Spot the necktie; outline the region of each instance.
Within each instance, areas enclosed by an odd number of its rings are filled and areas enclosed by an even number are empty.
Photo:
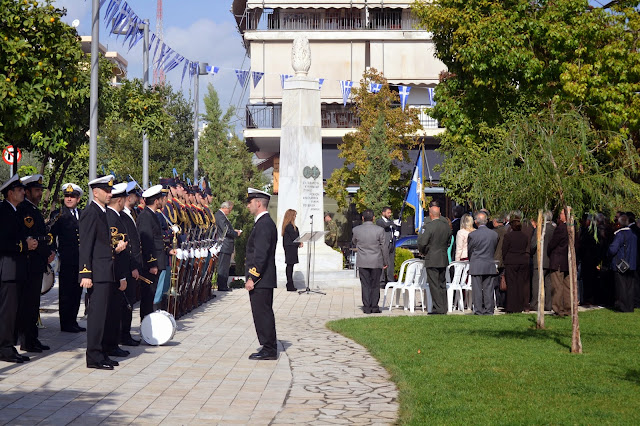
[[[78,213],[77,214],[77,209],[74,209],[73,211],[74,217],[78,220],[79,220]]]

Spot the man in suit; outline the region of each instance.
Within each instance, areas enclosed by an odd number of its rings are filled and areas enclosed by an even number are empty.
[[[93,199],[84,210],[79,222],[80,243],[79,250],[79,272],[80,286],[88,290],[89,300],[87,326],[87,340],[86,363],[88,368],[111,370],[118,365],[117,361],[111,360],[103,350],[103,340],[107,316],[107,312],[112,289],[115,284],[114,265],[114,254],[109,227],[107,220],[106,207],[111,197],[111,190],[114,178],[111,174],[93,180],[88,183],[93,195]],[[118,246],[125,244],[121,241]]]
[[[568,255],[568,233],[564,208],[559,214],[556,227],[552,235],[551,241],[547,247],[547,253],[549,257],[549,268],[551,271],[552,295],[552,308],[555,314],[559,316],[565,316],[569,315],[571,311],[569,270]]]
[[[461,224],[460,221],[465,212],[464,206],[460,205],[456,205],[453,209],[454,217],[455,218],[451,221],[452,235],[454,239],[453,243],[455,248],[456,241],[455,240],[457,236],[457,233],[460,229]]]
[[[19,354],[14,345],[14,336],[18,305],[18,287],[24,286],[26,278],[26,269],[27,253],[37,249],[38,241],[30,237],[25,238],[22,220],[17,211],[17,207],[24,199],[24,186],[16,174],[1,185],[0,190],[4,198],[0,205],[0,264],[0,361],[19,363],[29,361],[29,357]]]
[[[50,218],[51,227],[50,232],[56,240],[60,263],[59,276],[59,314],[61,331],[75,333],[86,331],[86,328],[80,326],[77,320],[83,288],[78,285],[79,257],[79,233],[78,224],[81,210],[77,208],[79,201],[83,194],[83,190],[77,185],[73,183],[67,183],[61,186],[63,197],[63,204],[59,209],[52,212]]]
[[[384,229],[373,224],[374,216],[373,210],[367,209],[362,214],[363,224],[355,227],[352,231],[352,244],[355,245],[357,254],[356,263],[360,277],[363,308],[365,314],[377,313],[381,312],[378,305],[380,294],[380,276],[383,270],[387,268],[389,264],[389,248]]]
[[[141,321],[147,315],[154,311],[154,298],[158,284],[159,272],[166,268],[166,263],[165,246],[160,222],[156,214],[157,210],[162,207],[162,185],[155,185],[144,191],[142,195],[145,201],[145,207],[138,215],[137,222],[137,226],[140,237],[142,256],[142,268],[141,273],[144,277],[152,282],[151,284],[141,284],[140,291],[140,311]]]
[[[120,344],[128,346],[139,346],[140,340],[134,339],[131,335],[132,311],[129,307],[134,305],[139,284],[139,272],[142,266],[142,255],[139,235],[133,214],[133,210],[138,203],[139,195],[136,189],[137,185],[136,181],[132,181],[127,184],[125,204],[121,213],[120,217],[125,226],[128,239],[129,268],[129,272],[126,277],[127,281],[127,286],[124,293],[126,299],[124,299],[128,306],[121,310],[120,327]]]
[[[533,271],[531,285],[531,291],[532,297],[530,303],[531,310],[538,310],[539,279],[541,273],[543,274],[544,296],[545,294],[544,306],[544,310],[548,311],[552,309],[552,302],[551,283],[549,265],[549,257],[545,249],[550,243],[556,225],[552,221],[552,211],[545,211],[543,214],[543,219],[546,223],[543,239],[543,270],[539,271],[537,245],[537,232],[534,232],[531,239],[531,251],[533,267]],[[531,223],[534,229],[543,225]]]
[[[18,297],[19,301],[16,334],[21,345],[21,349],[28,352],[40,352],[51,348],[38,340],[38,332],[37,321],[38,321],[43,274],[47,270],[47,266],[56,256],[47,237],[47,230],[43,216],[38,207],[43,195],[43,176],[38,174],[24,177],[20,180],[25,186],[25,199],[18,207],[18,212],[22,218],[25,231],[27,235],[39,240],[38,249],[27,253],[27,273],[25,285],[18,289],[19,293]]]
[[[247,241],[245,265],[246,288],[249,292],[254,324],[259,342],[262,346],[261,350],[250,355],[248,359],[257,360],[277,360],[277,341],[275,323],[275,318],[273,310],[273,289],[277,287],[275,259],[275,251],[278,238],[276,226],[267,211],[270,195],[262,191],[252,188],[248,188],[247,207],[255,219],[255,223]]]
[[[393,214],[391,208],[387,206],[382,208],[381,217],[376,220],[376,224],[384,229],[386,243],[387,241],[389,259],[388,260],[388,267],[382,270],[380,277],[380,282],[383,284],[390,281],[394,281],[395,246],[396,238],[399,234],[399,228],[393,223]]]
[[[426,269],[427,279],[433,303],[432,314],[446,314],[448,310],[447,305],[446,282],[445,271],[448,264],[448,257],[447,252],[451,237],[451,229],[447,220],[440,215],[440,203],[436,200],[432,200],[429,205],[429,217],[425,219],[424,224],[418,239],[418,248],[420,253],[424,254],[424,264]]]
[[[504,266],[502,253],[502,249],[504,238],[509,228],[505,224],[506,217],[502,214],[494,216],[493,223],[493,228],[489,227],[487,223],[487,228],[489,228],[498,234],[498,242],[495,251],[494,258],[498,267],[498,276],[502,276],[504,273]],[[494,280],[495,292],[495,303],[499,307],[504,307],[506,299],[506,292],[500,290],[499,285],[500,279]]]
[[[222,246],[218,258],[217,272],[218,270],[217,281],[218,291],[230,291],[228,284],[228,280],[231,256],[234,250],[234,242],[235,238],[239,237],[242,231],[240,230],[234,230],[232,225],[228,218],[228,216],[232,210],[234,205],[231,201],[226,201],[221,204],[220,209],[214,215],[218,239],[223,239]]]
[[[479,315],[493,315],[495,307],[494,298],[494,282],[498,274],[494,255],[496,250],[499,238],[498,234],[486,226],[488,222],[488,218],[485,212],[480,211],[476,213],[475,222],[478,227],[476,231],[470,233],[468,237],[469,273],[472,278],[472,293],[474,309],[474,314]]]

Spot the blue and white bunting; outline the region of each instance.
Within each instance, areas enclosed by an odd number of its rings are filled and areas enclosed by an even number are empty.
[[[241,87],[244,87],[247,81],[249,75],[249,71],[244,70],[234,69],[235,72]]]
[[[348,100],[350,95],[353,84],[353,82],[348,80],[340,80],[340,84],[342,95],[343,101],[343,105],[346,106]]]
[[[378,83],[369,82],[369,84],[368,91],[371,93],[379,93],[382,87],[382,84]]]
[[[321,91],[322,87],[322,86],[325,80],[324,78],[319,78],[318,80],[319,84],[319,88]]]
[[[264,75],[266,73],[262,72],[253,71],[252,74],[253,83],[253,87],[255,88]]]
[[[434,101],[435,89],[433,88],[428,88],[428,94],[431,107],[436,105],[435,99]]]
[[[410,86],[399,86],[399,92],[402,110],[404,111],[406,104],[411,88]]]
[[[284,89],[284,82],[290,78],[294,76],[291,75],[283,74],[280,74],[280,76],[281,88]]]
[[[209,74],[214,75],[218,73],[219,69],[219,67],[215,66],[206,66],[206,72]]]

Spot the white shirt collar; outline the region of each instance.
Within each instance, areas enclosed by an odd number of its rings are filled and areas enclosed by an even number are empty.
[[[5,199],[4,201],[8,203],[14,210],[15,211],[17,211],[16,205],[15,207],[12,203]]]
[[[107,207],[112,210],[119,216],[120,216],[120,213],[112,207],[110,206]]]
[[[264,211],[260,213],[255,217],[254,222],[254,223],[258,221],[257,220],[261,218],[263,215],[268,214],[268,211]]]
[[[93,202],[104,212],[102,213],[106,213],[106,208],[102,207],[94,198]]]

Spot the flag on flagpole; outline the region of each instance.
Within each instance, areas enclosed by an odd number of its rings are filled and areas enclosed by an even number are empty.
[[[401,107],[403,111],[404,111],[406,104],[411,88],[410,86],[399,86],[399,92],[401,103]]]
[[[343,105],[346,106],[346,104],[350,95],[351,89],[353,85],[353,82],[348,80],[340,80],[340,84],[343,100]]]
[[[255,88],[264,75],[264,72],[259,72],[253,71],[252,74],[253,83],[254,87]]]
[[[422,146],[419,153],[414,171],[407,195],[405,199],[405,203],[413,208],[415,212],[414,217],[414,226],[417,233],[421,231],[424,219],[425,199],[423,186],[424,178],[424,146]]]
[[[218,73],[219,69],[219,67],[215,66],[206,66],[206,72],[209,74],[214,75]]]

